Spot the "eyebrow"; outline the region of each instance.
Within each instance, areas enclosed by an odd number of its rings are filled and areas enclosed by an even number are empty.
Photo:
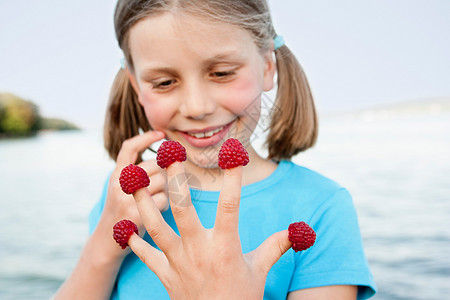
[[[218,54],[206,59],[203,63],[203,70],[204,68],[206,72],[207,71],[211,70],[214,66],[214,65],[223,63],[224,64],[236,65],[241,65],[243,60],[243,57],[238,52],[234,51],[229,51],[231,52],[226,52]]]
[[[226,52],[220,53],[206,59],[203,64],[204,69],[209,69],[213,65],[219,63],[224,63],[228,62],[238,64],[243,60],[243,58],[238,51],[230,51]],[[156,66],[154,67],[150,66],[143,69],[141,73],[141,78],[144,77],[149,76],[153,73],[165,73],[175,75],[179,75],[175,68],[169,67],[160,67]]]
[[[210,58],[206,59],[206,64],[211,63],[221,62],[226,61],[238,61],[242,60],[242,56],[236,51],[227,51],[229,52],[220,53],[215,55]]]
[[[154,73],[165,73],[173,75],[179,74],[178,73],[174,68],[168,67],[147,67],[143,69],[140,76],[142,78],[144,78],[153,74]]]

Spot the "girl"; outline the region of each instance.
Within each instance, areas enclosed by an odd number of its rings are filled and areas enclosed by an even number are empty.
[[[115,12],[115,26],[118,43],[125,56],[125,66],[118,73],[112,89],[105,125],[105,144],[110,155],[117,163],[101,200],[91,213],[92,233],[72,274],[55,297],[59,299],[170,299],[274,299],[367,299],[375,293],[375,286],[363,252],[357,219],[350,195],[336,183],[312,171],[294,164],[289,160],[292,156],[311,147],[317,137],[317,122],[313,101],[306,78],[294,56],[275,33],[266,0],[119,0]],[[153,160],[142,161],[141,152],[163,138],[179,141],[187,150],[188,159],[184,164],[176,163],[163,172]],[[268,158],[261,157],[249,143],[260,117],[262,93],[273,88],[277,72],[277,94],[267,139]],[[149,195],[127,196],[119,189],[118,180],[121,169],[131,163],[137,163],[146,170],[150,177]],[[251,156],[249,165],[224,172],[217,166],[217,155],[222,143],[230,137],[239,138]],[[303,220],[311,225],[317,233],[317,243],[309,250],[296,253],[291,251],[286,229],[290,223]],[[121,249],[111,237],[113,224],[124,218],[134,220],[141,233],[148,231],[143,238],[133,234],[128,245],[137,255]]]

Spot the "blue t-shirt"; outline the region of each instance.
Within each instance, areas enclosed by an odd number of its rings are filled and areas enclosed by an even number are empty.
[[[296,253],[290,248],[271,269],[268,274],[265,287],[264,299],[286,299],[289,292],[301,289],[332,285],[358,285],[358,299],[366,299],[374,295],[376,287],[365,257],[356,213],[351,197],[347,190],[330,180],[309,169],[299,166],[289,161],[281,161],[275,171],[264,180],[242,187],[240,207],[239,230],[243,253],[253,251],[268,237],[274,233],[288,228],[290,223],[304,221],[314,229],[317,235],[316,242],[312,248]],[[132,253],[125,258],[121,267],[114,290],[112,299],[170,299],[164,287],[155,274]],[[203,226],[211,229],[214,225],[219,191],[204,191],[191,189],[192,200]],[[92,211],[90,217],[90,228],[92,233],[99,220],[106,197],[106,188],[102,198]],[[168,210],[162,214],[167,223],[178,233],[172,213]],[[143,238],[153,246],[157,247],[147,233]]]

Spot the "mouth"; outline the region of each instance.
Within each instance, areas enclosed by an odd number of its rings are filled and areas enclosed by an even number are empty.
[[[188,135],[193,137],[202,139],[203,138],[207,138],[211,137],[217,133],[223,130],[227,125],[223,125],[225,126],[222,126],[212,130],[195,132],[184,132]]]
[[[214,145],[220,142],[227,134],[230,128],[235,121],[235,120],[227,124],[219,126],[205,128],[200,130],[196,130],[182,131],[181,133],[189,143],[193,146],[202,148]]]

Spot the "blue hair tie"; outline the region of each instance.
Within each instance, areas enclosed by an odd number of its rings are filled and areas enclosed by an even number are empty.
[[[285,45],[285,42],[282,36],[278,35],[276,36],[275,36],[273,40],[274,42],[274,51],[278,50],[281,47]]]
[[[122,57],[120,60],[120,64],[122,69],[125,69],[126,67],[125,58]]]

